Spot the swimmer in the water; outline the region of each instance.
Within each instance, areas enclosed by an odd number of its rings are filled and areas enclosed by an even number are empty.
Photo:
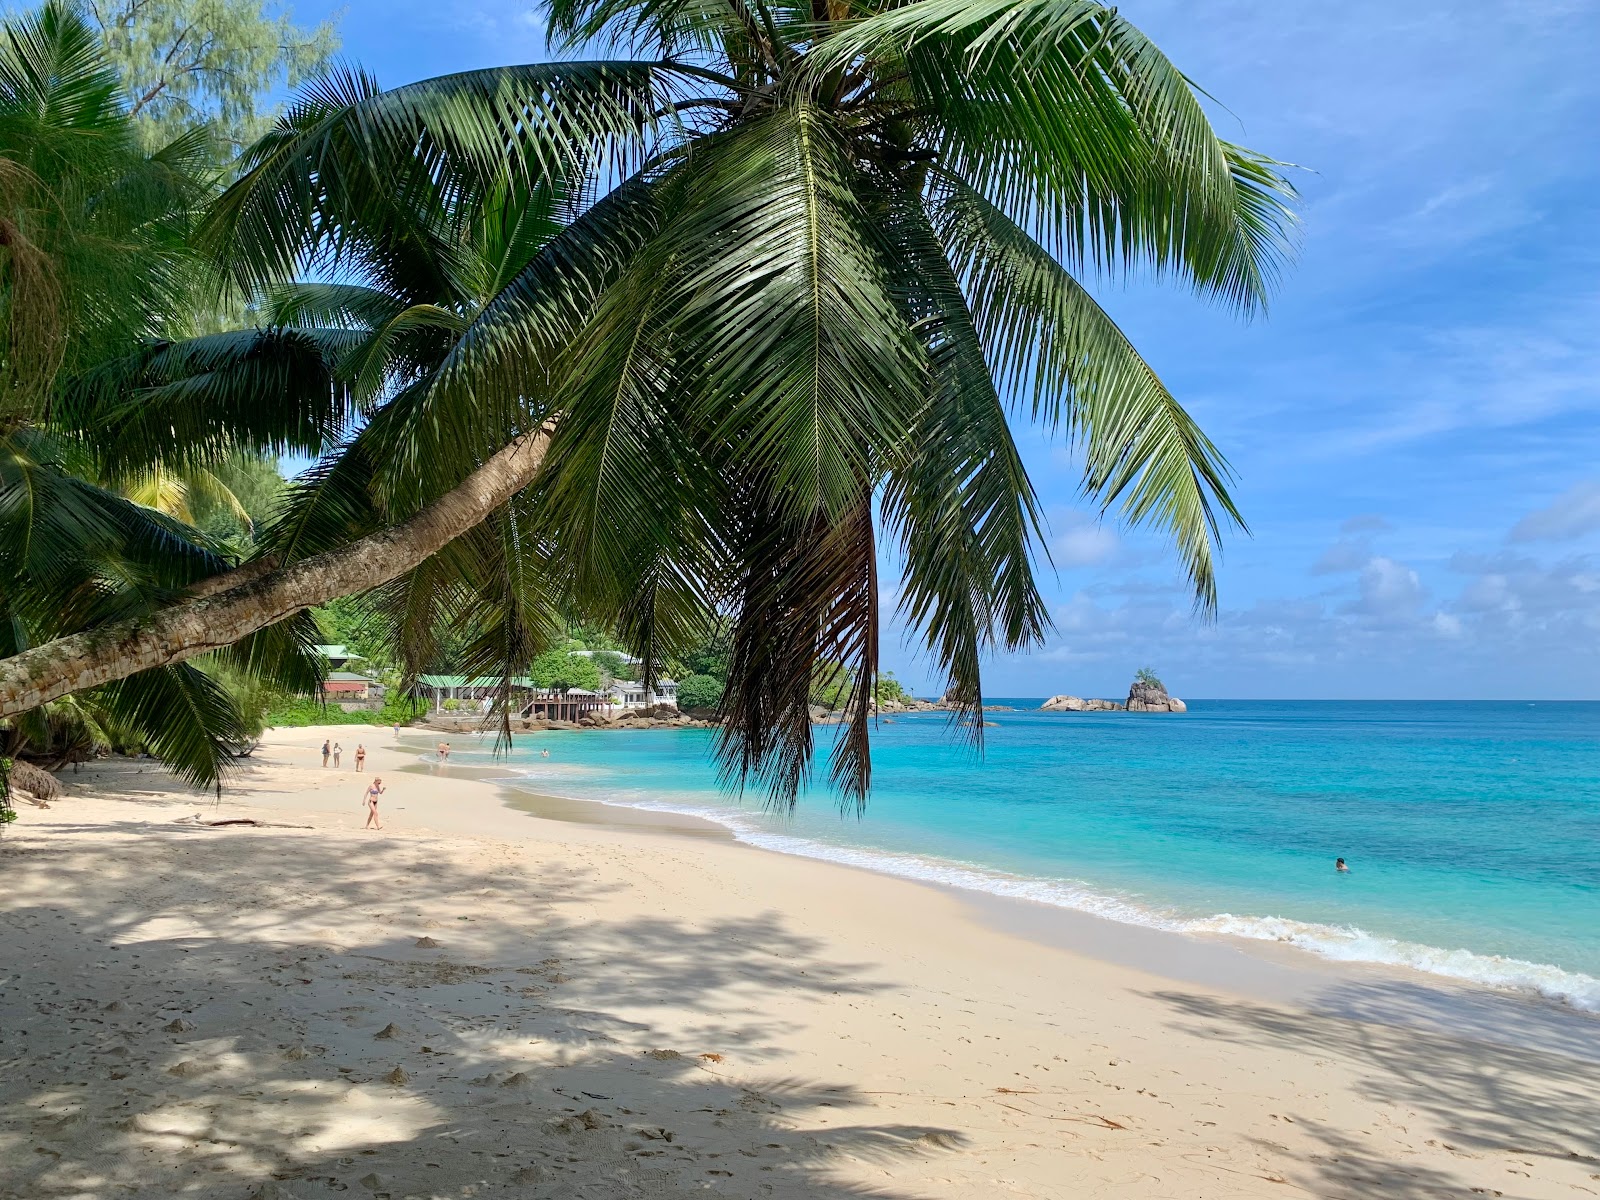
[[[1335,870],[1340,873],[1349,873],[1349,868],[1344,858],[1340,857],[1336,859]]]

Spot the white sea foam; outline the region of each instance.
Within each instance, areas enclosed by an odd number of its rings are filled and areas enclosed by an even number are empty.
[[[1289,944],[1337,961],[1395,965],[1485,986],[1530,992],[1584,1011],[1600,1012],[1600,979],[1554,966],[1498,955],[1485,955],[1462,949],[1452,950],[1370,934],[1360,928],[1331,926],[1274,917],[1255,917],[1221,914],[1182,923],[1185,932],[1214,933]]]
[[[975,864],[892,851],[833,844],[796,835],[772,832],[747,815],[714,806],[660,801],[653,797],[581,797],[593,802],[694,816],[723,825],[740,841],[769,850],[856,867],[904,878],[1051,905],[1121,922],[1196,936],[1228,936],[1287,944],[1335,961],[1397,966],[1493,988],[1531,993],[1582,1011],[1600,1012],[1600,979],[1550,965],[1459,949],[1451,950],[1374,935],[1360,929],[1301,922],[1285,918],[1220,914],[1198,918],[1161,910],[1075,881],[1008,874]],[[525,782],[548,789],[549,778],[528,776]]]

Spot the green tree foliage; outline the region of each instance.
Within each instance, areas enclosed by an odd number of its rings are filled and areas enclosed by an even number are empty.
[[[1160,688],[1164,688],[1162,681],[1153,669],[1149,667],[1142,667],[1137,670],[1135,677],[1136,682]]]
[[[598,690],[601,682],[599,669],[591,658],[564,649],[545,651],[533,660],[528,671],[528,677],[537,687],[562,691],[577,688],[593,691]]]
[[[568,627],[568,636],[576,644],[574,648],[611,651],[621,651],[626,648],[612,633],[599,626],[580,621],[571,622]]]
[[[0,342],[0,607],[0,653],[153,610],[194,583],[229,568],[223,546],[158,504],[135,503],[140,479],[153,489],[147,500],[174,499],[162,482],[169,469],[221,470],[232,448],[220,440],[195,448],[178,444],[171,428],[159,444],[140,448],[120,443],[102,417],[85,418],[84,404],[102,367],[186,325],[197,296],[214,284],[188,238],[194,209],[206,196],[205,136],[189,134],[151,153],[140,147],[117,79],[89,26],[71,8],[50,4],[35,13],[11,16],[0,27]],[[98,745],[148,748],[193,782],[212,783],[230,761],[230,747],[252,735],[254,718],[221,680],[243,676],[308,689],[317,685],[317,665],[305,652],[307,622],[294,619],[215,656],[136,674],[22,714],[10,724],[13,750],[50,758]]]
[[[840,662],[822,662],[815,666],[808,697],[809,704],[822,707],[835,712],[843,709],[855,692],[855,678],[847,666]]]
[[[328,724],[379,726],[403,725],[428,712],[427,701],[391,691],[380,709],[357,709],[345,710],[335,705],[328,705],[308,697],[275,695],[262,718],[265,727],[302,727]]]
[[[877,696],[880,701],[889,701],[904,702],[912,698],[892,672],[880,674],[877,683]]]
[[[286,9],[276,11],[261,0],[89,0],[85,10],[99,31],[107,57],[119,73],[142,138],[153,147],[198,126],[210,125],[221,144],[238,149],[263,134],[277,111],[265,98],[282,86],[295,87],[325,70],[340,46],[332,21],[308,29],[295,24]]]
[[[599,671],[602,685],[617,680],[632,680],[637,678],[637,669],[631,665],[623,654],[613,650],[599,650],[589,656]]]
[[[679,683],[676,698],[677,706],[683,710],[694,710],[715,709],[722,697],[723,685],[721,681],[708,674],[693,674]]]
[[[725,681],[729,675],[730,653],[730,644],[727,627],[719,625],[716,631],[702,640],[683,655],[682,660],[685,674],[710,676],[720,682]]]

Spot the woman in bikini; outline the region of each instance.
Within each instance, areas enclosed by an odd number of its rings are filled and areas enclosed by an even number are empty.
[[[364,763],[366,755],[364,744],[358,744],[354,756],[355,768],[358,773],[364,771]]]
[[[374,777],[373,781],[365,791],[365,802],[368,808],[368,819],[364,828],[382,829],[378,814],[378,797],[387,790],[383,787],[381,777]]]

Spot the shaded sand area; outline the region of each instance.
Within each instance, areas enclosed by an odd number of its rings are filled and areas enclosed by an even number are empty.
[[[46,811],[29,808],[0,842],[0,1197],[515,1197],[1099,1198],[1600,1196],[1600,1021],[1551,1006],[1402,976],[1262,959],[1219,944],[1143,942],[1098,923],[1099,957],[1049,912],[980,905],[936,888],[744,847],[722,837],[534,817],[508,807],[496,783],[415,769],[429,737],[371,731],[368,765],[387,776],[383,833],[366,833],[348,726],[343,772],[317,766],[321,730],[276,733],[216,808],[147,765],[108,763],[65,776],[73,794]],[[249,816],[302,828],[199,827],[205,818]]]

